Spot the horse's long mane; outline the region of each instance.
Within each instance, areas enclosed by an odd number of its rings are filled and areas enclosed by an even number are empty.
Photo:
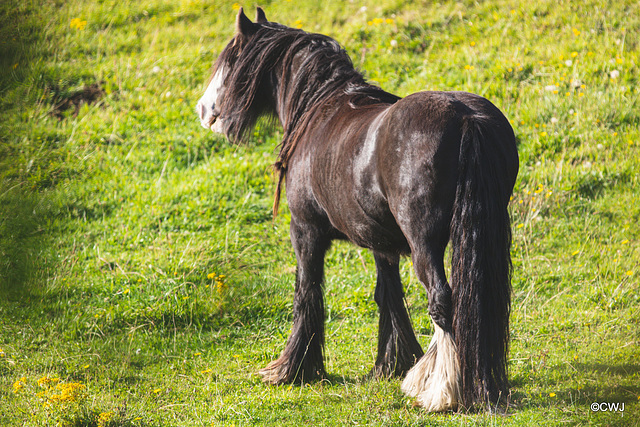
[[[217,64],[226,63],[232,68],[226,82],[226,92],[220,108],[228,125],[227,135],[235,140],[242,140],[248,131],[252,129],[258,117],[264,115],[279,116],[284,130],[284,134],[275,168],[279,175],[274,208],[275,214],[279,201],[281,184],[286,172],[287,164],[316,109],[328,101],[341,99],[353,108],[375,103],[394,103],[400,98],[364,81],[363,75],[354,66],[346,51],[332,38],[319,34],[309,33],[270,22],[259,24],[255,33],[248,37],[238,33],[222,53]]]

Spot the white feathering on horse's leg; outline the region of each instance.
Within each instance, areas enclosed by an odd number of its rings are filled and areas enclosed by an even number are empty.
[[[408,373],[402,384],[401,388],[404,393],[417,399],[418,404],[431,412],[438,412],[457,409],[461,397],[460,370],[455,342],[451,333],[445,332],[435,324],[435,332],[426,353]]]

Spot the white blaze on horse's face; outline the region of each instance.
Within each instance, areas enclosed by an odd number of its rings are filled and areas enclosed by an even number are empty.
[[[201,124],[204,128],[209,129],[216,133],[224,133],[222,122],[216,115],[215,111],[216,105],[219,101],[219,96],[223,90],[223,86],[226,75],[225,67],[222,64],[217,70],[206,90],[204,94],[196,106],[196,110],[200,118]]]

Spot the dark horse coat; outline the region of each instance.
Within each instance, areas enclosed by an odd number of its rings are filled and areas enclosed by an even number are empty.
[[[272,115],[283,125],[284,135],[276,165],[279,177],[274,208],[276,212],[283,180],[286,184],[286,195],[291,213],[291,239],[297,259],[293,330],[280,357],[259,372],[267,383],[279,383],[316,378],[324,374],[323,352],[324,338],[323,266],[325,254],[333,239],[345,239],[373,251],[377,270],[375,298],[380,310],[378,352],[373,373],[382,376],[407,374],[402,389],[429,410],[438,411],[500,401],[508,395],[506,357],[508,346],[510,299],[510,223],[507,207],[519,168],[514,133],[507,119],[491,102],[479,96],[461,92],[418,92],[402,99],[365,82],[342,48],[331,38],[268,22],[260,8],[254,24],[240,11],[236,21],[237,33],[216,62],[210,83],[197,108],[203,126],[239,141],[261,115]],[[411,255],[416,274],[427,291],[435,333],[426,355],[415,337],[405,305],[399,270],[399,255]],[[447,282],[443,258],[448,242],[452,247],[451,284]]]

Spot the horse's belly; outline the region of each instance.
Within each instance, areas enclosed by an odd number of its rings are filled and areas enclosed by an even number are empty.
[[[350,241],[359,246],[381,252],[406,254],[409,253],[409,246],[405,237],[393,216],[390,212],[366,212],[359,203],[346,203],[341,210],[332,209],[331,212],[327,212],[332,225],[343,235]]]

